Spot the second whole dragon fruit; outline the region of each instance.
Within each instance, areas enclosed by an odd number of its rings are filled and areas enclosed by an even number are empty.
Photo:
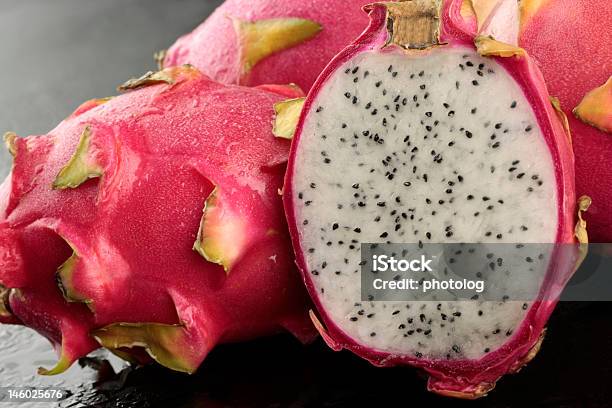
[[[575,198],[573,153],[562,113],[553,106],[536,65],[522,48],[463,30],[460,1],[415,0],[398,3],[378,3],[368,7],[371,20],[368,30],[330,63],[313,87],[305,103],[293,144],[285,183],[284,200],[298,265],[321,318],[311,315],[327,344],[335,350],[348,349],[378,366],[413,365],[429,374],[428,389],[452,397],[477,398],[487,394],[504,374],[515,372],[534,357],[542,342],[546,324],[562,288],[584,256],[573,243],[588,241],[582,214],[591,203],[588,197]],[[488,284],[502,287],[513,282],[520,271],[529,271],[524,281],[534,284],[538,297],[531,299],[502,297],[486,300],[476,296],[464,301],[426,299],[411,301],[379,301],[364,292],[362,275],[375,272],[360,269],[369,262],[362,250],[392,243],[436,244],[449,243],[458,245],[456,255],[462,254],[461,245],[491,245]],[[531,255],[529,244],[546,243],[570,247],[571,251]],[[497,245],[510,245],[516,251],[511,259],[495,256]]]
[[[282,111],[273,107],[301,94],[292,87],[273,86],[246,88],[217,84],[189,65],[152,73],[123,85],[126,94],[112,98],[89,101],[48,134],[23,138],[7,132],[5,139],[14,159],[12,171],[0,189],[0,322],[22,324],[35,329],[51,341],[61,357],[56,367],[40,369],[41,374],[59,374],[76,360],[102,345],[125,359],[143,362],[147,356],[174,370],[193,373],[216,344],[246,340],[287,330],[306,343],[315,335],[307,313],[308,300],[294,267],[279,194],[288,155],[289,140],[273,136],[273,121],[283,125]]]
[[[227,0],[203,23],[192,32],[180,38],[167,52],[160,55],[162,65],[167,67],[184,64],[192,64],[219,82],[252,86],[271,83],[278,84],[295,83],[307,92],[327,63],[348,43],[360,34],[368,20],[360,8],[370,2],[366,0],[296,0],[285,1],[263,0]]]

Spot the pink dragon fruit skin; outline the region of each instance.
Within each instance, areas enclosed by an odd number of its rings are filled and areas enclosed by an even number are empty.
[[[588,215],[590,223],[589,235],[593,242],[612,242],[612,210],[610,206],[612,199],[612,174],[609,163],[612,152],[612,110],[612,53],[612,24],[612,9],[609,2],[604,0],[560,0],[550,1],[521,1],[522,12],[519,42],[537,61],[547,82],[551,95],[558,97],[567,116],[573,136],[576,164],[577,190],[579,194],[589,192],[594,199]],[[588,93],[607,83],[607,98],[603,97],[595,104],[608,113],[599,119],[599,123],[592,126],[579,119],[577,108]],[[601,129],[607,128],[607,133]]]
[[[57,374],[100,345],[128,359],[140,360],[143,348],[158,362],[175,370],[193,373],[216,344],[246,340],[287,330],[306,343],[316,335],[306,313],[308,300],[294,267],[278,189],[282,184],[290,141],[272,136],[275,103],[302,95],[295,87],[268,86],[261,89],[220,85],[189,66],[167,69],[127,83],[122,96],[87,102],[47,135],[18,138],[12,133],[4,137],[14,157],[13,171],[1,187],[0,283],[5,288],[4,305],[9,313],[2,321],[30,326],[53,342],[61,357],[56,369],[41,370],[42,374]]]
[[[281,84],[295,83],[307,92],[319,74],[335,54],[361,33],[368,21],[360,8],[370,2],[363,0],[340,1],[336,0],[311,0],[282,2],[267,0],[228,0],[223,3],[206,21],[192,32],[179,39],[168,51],[163,62],[163,66],[172,66],[190,63],[219,82],[252,86],[270,83]],[[266,22],[277,18],[281,27],[262,32],[252,40],[241,40],[239,21],[246,24]],[[244,68],[244,57],[252,48],[269,47],[257,54],[262,58],[249,69]],[[301,19],[302,24],[295,28],[292,24],[293,19]]]
[[[292,147],[284,189],[284,202],[298,265],[321,319],[311,312],[312,319],[326,343],[334,350],[347,349],[378,366],[410,365],[420,368],[429,375],[428,390],[447,396],[472,399],[483,396],[494,387],[497,380],[505,374],[515,372],[532,359],[539,349],[545,332],[545,325],[556,304],[559,288],[552,289],[552,285],[544,285],[542,301],[533,302],[511,338],[500,347],[478,359],[453,360],[416,358],[412,355],[380,350],[348,334],[325,308],[322,299],[323,289],[315,284],[313,276],[323,274],[320,270],[313,272],[307,260],[308,245],[314,246],[308,252],[317,253],[326,247],[304,242],[306,221],[302,223],[304,200],[310,200],[306,183],[302,190],[297,190],[296,169],[300,166],[304,167],[310,157],[300,156],[300,144],[309,117],[330,108],[316,99],[318,95],[325,92],[334,74],[342,68],[345,74],[351,75],[350,68],[344,71],[346,63],[361,54],[372,54],[378,52],[389,55],[405,53],[397,45],[387,45],[390,39],[388,16],[388,3],[377,3],[365,8],[371,19],[369,27],[355,42],[344,49],[326,68],[313,86],[305,103]],[[507,71],[530,102],[538,124],[554,156],[558,203],[558,224],[555,243],[575,243],[575,217],[574,160],[569,139],[549,99],[542,76],[531,59],[518,48],[511,48],[510,53],[519,52],[519,57],[501,57],[499,51],[491,57]],[[443,1],[439,41],[445,47],[466,47],[474,49],[475,36],[466,30],[461,15],[461,1]],[[552,282],[566,282],[573,271],[574,259],[560,259],[557,264],[558,271],[548,273],[557,276],[547,278]],[[350,88],[345,96],[349,99],[353,96],[353,105],[366,102]],[[333,164],[335,151],[326,151],[324,157],[330,157]],[[360,234],[375,224],[361,225]],[[319,180],[309,180],[316,188],[320,186]],[[318,195],[305,205],[315,205]],[[581,209],[588,207],[586,198],[581,205]],[[409,51],[417,54],[421,52],[425,55],[430,51]],[[426,0],[407,3],[428,3]],[[333,230],[341,230],[335,224]],[[389,76],[394,68],[389,67]],[[355,183],[353,189],[360,188]],[[357,302],[361,299],[348,299]],[[365,76],[362,68],[359,72]]]

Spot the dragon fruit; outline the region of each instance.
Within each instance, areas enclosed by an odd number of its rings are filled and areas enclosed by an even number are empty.
[[[612,26],[600,23],[612,20],[612,10],[606,0],[521,0],[519,5],[516,0],[464,0],[464,18],[472,30],[486,31],[492,26],[503,25],[505,33],[511,33],[506,41],[523,46],[536,61],[541,69],[551,95],[557,98],[559,108],[567,115],[567,125],[572,132],[576,164],[576,186],[578,194],[587,192],[592,195],[594,203],[589,212],[591,240],[595,242],[612,242],[612,212],[609,206],[612,188],[612,174],[605,164],[612,155],[612,140],[607,133],[612,132],[612,81],[611,50]],[[570,37],[573,41],[559,41]],[[491,34],[497,37],[498,31]]]
[[[299,269],[320,315],[310,314],[326,343],[335,350],[347,349],[379,366],[408,365],[419,367],[429,374],[428,390],[449,396],[473,399],[487,394],[502,375],[517,371],[537,354],[546,326],[562,288],[584,255],[587,238],[583,215],[591,201],[585,195],[576,204],[572,150],[562,115],[550,101],[541,75],[524,49],[464,30],[460,1],[415,0],[398,3],[377,3],[367,7],[371,21],[368,30],[329,64],[308,95],[296,130],[284,186],[284,202]],[[562,256],[543,261],[545,279],[538,282],[539,297],[532,300],[414,301],[374,301],[361,293],[361,243],[486,243],[490,244],[557,243],[574,248]],[[527,271],[528,256],[518,267]]]
[[[268,86],[257,88],[219,85],[189,66],[171,68],[127,82],[121,89],[128,92],[118,97],[89,101],[47,135],[20,138],[9,132],[4,137],[14,160],[13,170],[0,189],[0,321],[28,325],[50,340],[61,356],[56,367],[39,371],[43,374],[61,374],[78,358],[101,346],[128,360],[142,363],[151,358],[172,370],[193,373],[217,343],[240,341],[287,330],[306,343],[316,335],[307,313],[308,298],[293,263],[278,187],[282,186],[290,141],[273,136],[274,106],[301,95],[294,87]],[[286,116],[280,109],[276,119],[281,129]]]
[[[361,7],[368,4],[368,0],[313,0],[281,2],[269,0],[227,0],[200,26],[191,33],[180,38],[167,52],[159,55],[162,66],[173,66],[187,63],[192,64],[219,82],[252,86],[269,83],[282,84],[294,83],[308,91],[330,59],[352,40],[360,34],[367,22],[367,18],[361,11]]]
[[[609,164],[612,156],[612,41],[612,8],[607,0],[567,0],[543,1],[521,0],[521,26],[519,42],[538,62],[551,94],[559,98],[562,108],[567,114],[574,141],[573,146],[576,158],[576,187],[579,194],[588,192],[593,198],[593,205],[589,212],[590,227],[589,234],[593,242],[612,242],[612,171]],[[567,42],[560,39],[572,39]]]

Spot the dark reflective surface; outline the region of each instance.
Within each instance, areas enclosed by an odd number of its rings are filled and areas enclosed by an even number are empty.
[[[488,397],[477,401],[455,401],[424,392],[425,380],[414,370],[407,368],[382,369],[374,367],[347,352],[332,353],[321,341],[305,348],[288,336],[279,336],[250,343],[222,346],[213,351],[197,374],[192,376],[171,373],[159,367],[125,368],[115,360],[110,366],[102,360],[92,359],[80,362],[83,367],[73,367],[68,374],[50,379],[34,376],[35,367],[53,357],[43,340],[21,335],[19,345],[5,348],[6,335],[0,334],[3,343],[0,358],[2,384],[7,377],[17,381],[17,385],[58,385],[66,388],[73,394],[61,403],[60,407],[291,407],[424,406],[519,407],[611,407],[610,380],[612,376],[612,327],[610,323],[611,303],[562,303],[550,321],[548,336],[540,353],[535,360],[518,374],[505,377]]]
[[[65,375],[49,378],[36,376],[36,367],[53,365],[55,356],[46,341],[27,329],[0,325],[0,386],[56,386],[68,389],[72,395],[58,405],[65,407],[327,407],[389,406],[418,407],[428,405],[484,407],[612,407],[612,303],[562,303],[551,319],[548,336],[538,357],[519,374],[503,379],[489,397],[473,403],[444,399],[425,392],[425,381],[413,369],[378,369],[346,352],[334,353],[319,342],[304,348],[290,337],[281,336],[246,344],[221,346],[213,352],[195,376],[174,374],[155,366],[132,369],[100,352],[75,366]],[[151,53],[170,44],[176,36],[193,28],[219,2],[198,0],[0,0],[0,131],[13,130],[22,135],[47,132],[86,99],[114,94],[115,86],[130,77],[154,68]],[[0,176],[4,177],[11,163],[4,150],[0,148]],[[46,407],[45,403],[20,406]]]

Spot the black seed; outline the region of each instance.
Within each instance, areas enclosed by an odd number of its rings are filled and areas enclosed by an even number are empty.
[[[513,101],[510,106],[512,109],[516,108],[517,104],[517,102],[515,101]]]

